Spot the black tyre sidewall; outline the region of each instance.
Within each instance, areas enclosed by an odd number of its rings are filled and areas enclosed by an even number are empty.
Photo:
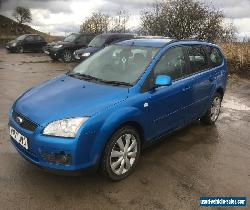
[[[100,168],[103,175],[114,181],[119,181],[125,178],[131,174],[134,170],[137,164],[140,154],[140,145],[141,147],[140,141],[140,137],[138,133],[134,128],[130,126],[125,126],[127,127],[123,127],[116,131],[111,137],[107,143],[104,150],[101,162],[101,166]],[[115,174],[112,170],[110,164],[110,154],[115,144],[120,137],[125,134],[127,134],[129,133],[133,135],[134,135],[137,141],[137,155],[134,163],[129,170],[124,174],[120,175],[120,176]]]

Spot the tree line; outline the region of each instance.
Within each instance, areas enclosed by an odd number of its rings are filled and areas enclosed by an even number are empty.
[[[198,0],[163,0],[154,2],[149,8],[141,10],[140,15],[140,26],[136,32],[141,35],[160,36],[168,37],[178,39],[196,39],[212,41],[234,41],[236,38],[237,31],[232,21],[226,21],[223,11],[214,7],[211,3],[207,4]],[[84,20],[80,27],[80,31],[84,33],[97,34],[108,32],[133,32],[127,26],[130,16],[129,12],[126,10],[120,10],[112,15],[99,11],[93,12],[90,17],[89,17]],[[30,12],[25,11],[19,9],[14,12],[16,18],[19,22],[23,21],[27,22],[31,21],[31,17]],[[22,17],[22,15],[27,17]]]

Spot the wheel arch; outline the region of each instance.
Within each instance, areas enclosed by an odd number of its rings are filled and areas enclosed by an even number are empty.
[[[220,94],[222,97],[223,99],[224,95],[224,89],[222,87],[218,87],[215,92]]]

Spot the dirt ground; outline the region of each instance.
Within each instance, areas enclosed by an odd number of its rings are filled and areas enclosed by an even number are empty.
[[[245,196],[250,197],[250,81],[239,79],[231,79],[225,96],[221,114],[216,126],[204,126],[197,121],[167,137],[161,142],[143,151],[135,172],[128,178],[120,182],[111,182],[94,173],[78,177],[66,177],[43,172],[22,158],[10,143],[8,131],[8,119],[7,114],[11,105],[20,93],[40,82],[64,73],[73,66],[71,65],[52,61],[46,56],[42,54],[7,54],[4,49],[0,49],[0,193],[0,209],[33,209],[120,209],[198,209],[198,201],[201,196]]]

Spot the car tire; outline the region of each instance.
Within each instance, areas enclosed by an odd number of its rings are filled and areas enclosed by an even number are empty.
[[[73,57],[73,56],[70,50],[64,50],[62,54],[62,60],[66,63],[68,63],[72,61]]]
[[[23,47],[21,46],[20,45],[17,49],[18,54],[19,53],[23,53],[24,51]]]
[[[211,125],[215,124],[215,123],[217,120],[219,116],[220,112],[221,105],[222,99],[222,98],[221,94],[217,93],[213,96],[213,97],[211,101],[211,103],[209,107],[209,108],[206,113],[201,119],[201,121],[205,123],[206,124]]]
[[[130,175],[133,171],[138,161],[140,154],[140,136],[137,131],[137,130],[130,126],[125,126],[116,131],[109,140],[106,145],[103,154],[101,162],[101,166],[100,168],[103,175],[114,181],[119,181],[125,178]]]

